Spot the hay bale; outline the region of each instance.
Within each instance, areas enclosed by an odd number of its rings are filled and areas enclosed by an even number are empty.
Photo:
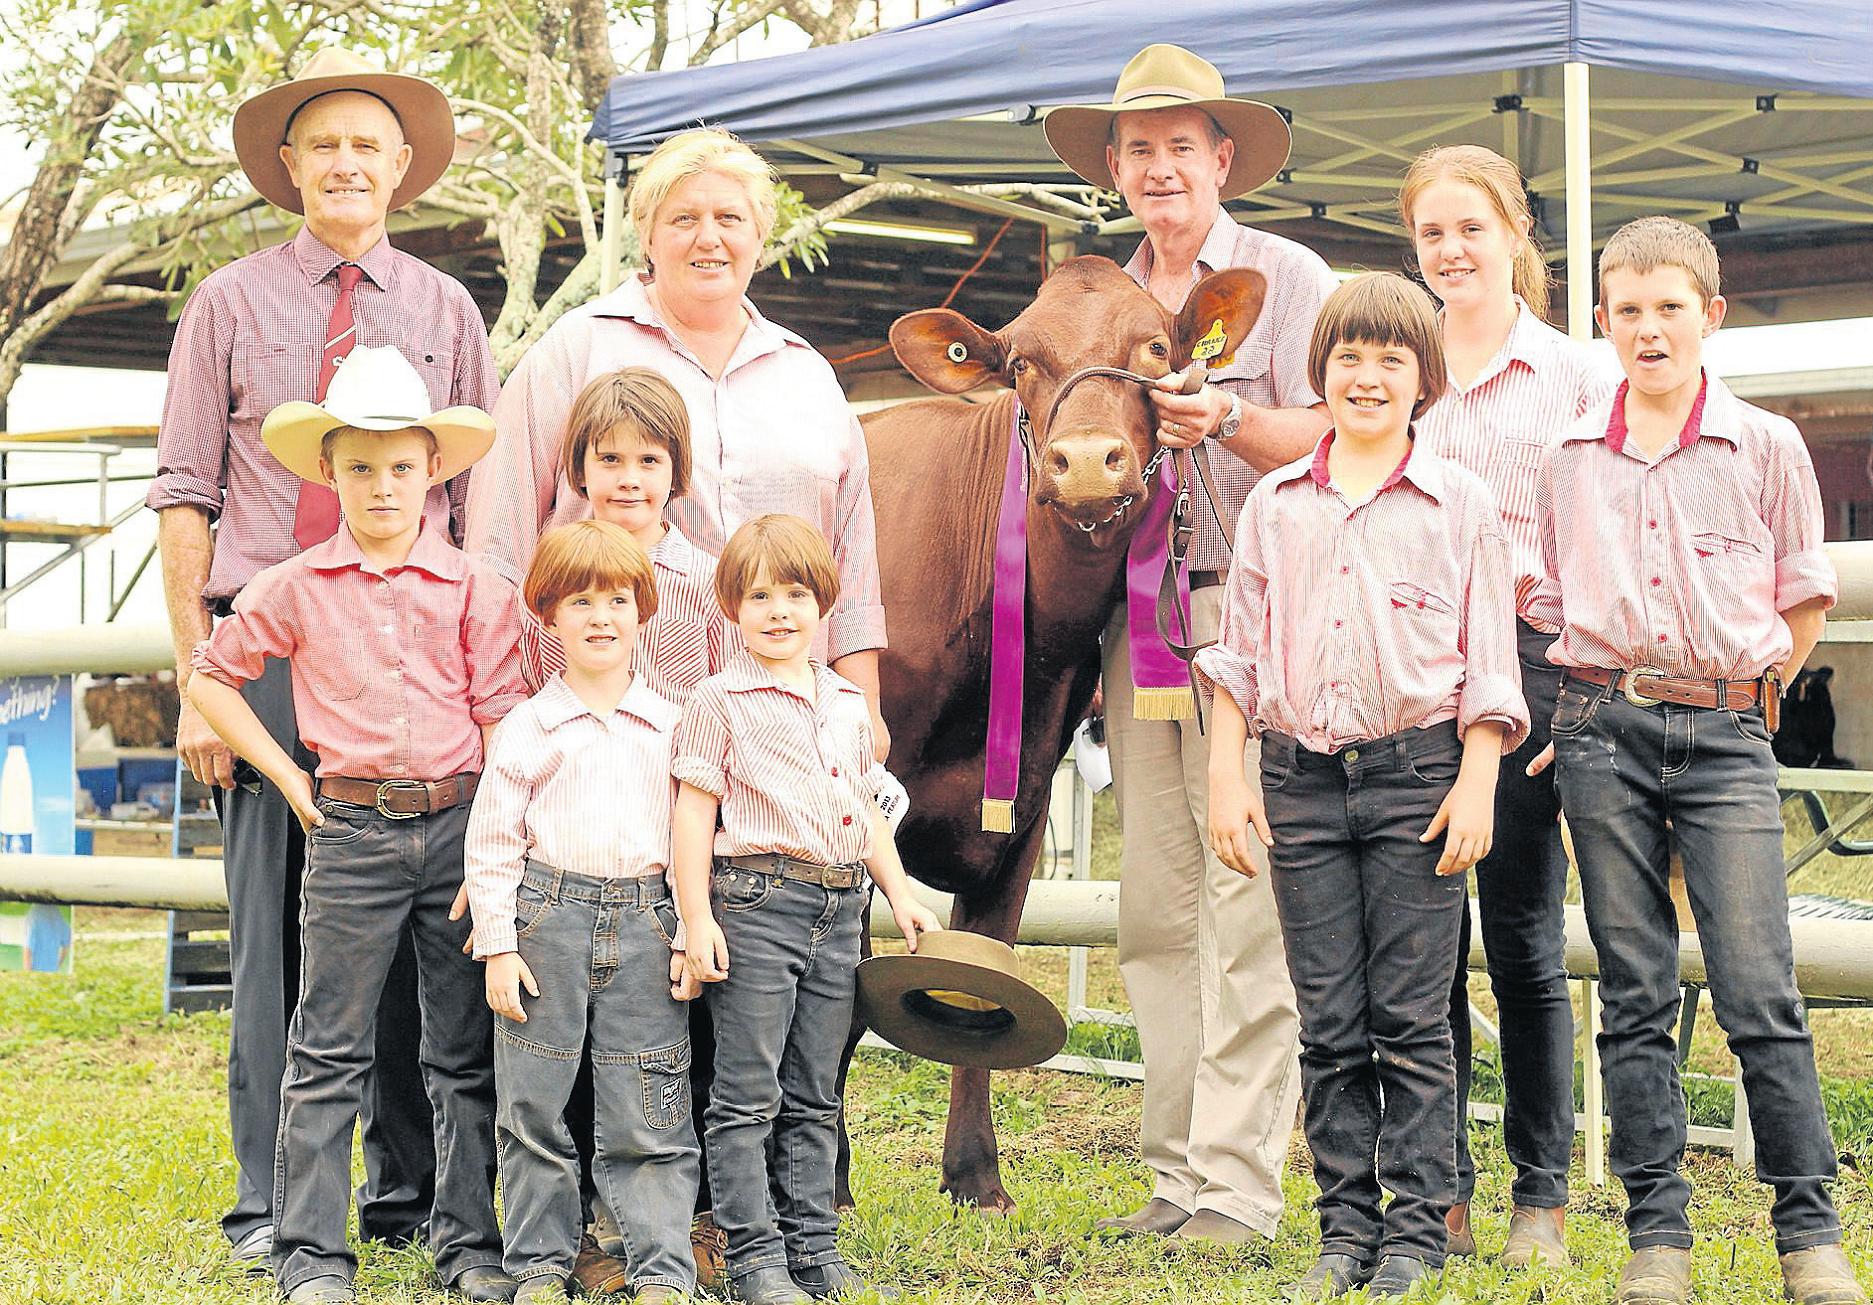
[[[100,681],[85,691],[83,708],[93,727],[110,725],[116,744],[126,747],[174,747],[180,699],[173,676],[139,676]]]

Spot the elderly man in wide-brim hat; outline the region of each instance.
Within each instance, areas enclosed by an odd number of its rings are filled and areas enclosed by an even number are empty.
[[[278,209],[305,217],[293,238],[222,266],[203,281],[185,306],[174,338],[150,506],[160,514],[159,541],[179,679],[186,686],[192,650],[254,574],[332,536],[338,525],[335,497],[284,468],[261,442],[261,421],[274,406],[293,400],[318,401],[353,345],[394,346],[416,367],[436,410],[464,404],[489,410],[498,394],[496,372],[479,310],[463,285],[389,243],[387,214],[421,196],[450,166],[456,132],[447,96],[427,80],[379,71],[347,51],[314,54],[296,78],[247,99],[235,114],[234,138],[239,161],[256,190]],[[229,902],[234,1015],[229,1058],[230,1124],[238,1171],[235,1199],[222,1224],[240,1262],[263,1269],[272,1246],[275,1216],[274,1159],[287,1026],[298,986],[298,895],[304,850],[300,827],[279,792],[243,772],[184,697],[177,746],[193,774],[219,790]],[[379,1067],[365,1110],[367,1180],[357,1196],[363,1236],[401,1242],[424,1239],[433,1195],[432,1115],[419,1068],[413,956],[406,941],[388,983],[378,1023]],[[299,745],[286,662],[274,661],[244,695],[274,736],[311,772],[315,758]],[[458,537],[465,476],[429,492],[427,518]]]
[[[1205,847],[1208,748],[1195,720],[1135,720],[1126,612],[1122,605],[1105,642],[1104,696],[1123,839],[1119,966],[1136,1018],[1146,1074],[1140,1144],[1154,1183],[1147,1205],[1102,1224],[1122,1231],[1235,1243],[1272,1237],[1283,1207],[1280,1180],[1299,1098],[1298,1019],[1267,871],[1250,880],[1225,868]],[[1222,76],[1207,61],[1175,45],[1153,45],[1125,66],[1110,104],[1056,108],[1044,121],[1046,136],[1058,156],[1083,178],[1121,193],[1146,234],[1125,270],[1174,313],[1201,276],[1226,268],[1251,268],[1265,276],[1268,291],[1260,319],[1233,357],[1211,361],[1211,384],[1188,398],[1169,385],[1153,395],[1161,445],[1192,450],[1209,474],[1192,486],[1195,533],[1188,553],[1194,637],[1205,642],[1218,634],[1230,544],[1244,500],[1260,474],[1307,454],[1327,425],[1321,398],[1308,385],[1307,356],[1315,316],[1336,282],[1320,257],[1290,240],[1238,224],[1222,205],[1272,179],[1287,161],[1290,131],[1277,109],[1225,95]]]

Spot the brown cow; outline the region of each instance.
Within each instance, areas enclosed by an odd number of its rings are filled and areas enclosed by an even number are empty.
[[[1109,377],[1074,386],[1049,429],[1046,418],[1062,380],[1088,365],[1118,366],[1154,378],[1186,366],[1194,343],[1218,320],[1226,327],[1225,355],[1233,353],[1260,313],[1266,284],[1255,271],[1228,270],[1204,278],[1179,315],[1168,312],[1107,258],[1083,257],[1066,262],[1045,281],[1034,303],[999,332],[988,332],[952,310],[912,312],[894,325],[890,339],[902,364],[929,387],[953,396],[998,379],[1013,386],[976,405],[952,399],[918,399],[865,419],[890,647],[881,664],[884,712],[893,737],[889,766],[906,784],[913,802],[897,838],[907,869],[919,880],[956,895],[951,925],[1013,942],[1044,829],[1051,777],[1091,699],[1100,670],[1099,639],[1122,593],[1126,548],[1149,491],[1142,474],[1155,446],[1151,408],[1141,386]],[[1039,466],[1030,483],[1023,749],[1013,835],[981,832],[988,699],[992,562],[1016,393],[1031,417]],[[941,1186],[957,1200],[1003,1210],[1013,1205],[1000,1181],[986,1070],[957,1070],[953,1077]]]

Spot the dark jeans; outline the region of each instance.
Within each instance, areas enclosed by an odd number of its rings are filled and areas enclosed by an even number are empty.
[[[1574,1134],[1573,1023],[1564,956],[1566,861],[1557,819],[1560,808],[1552,770],[1530,779],[1526,765],[1549,744],[1549,729],[1562,672],[1545,658],[1555,638],[1517,621],[1521,681],[1533,723],[1528,738],[1518,750],[1502,759],[1497,783],[1493,848],[1474,870],[1488,972],[1498,1008],[1499,1040],[1505,1096],[1502,1138],[1516,1173],[1510,1197],[1516,1206],[1540,1208],[1565,1207]],[[1458,1093],[1457,1200],[1470,1201],[1476,1181],[1467,1128],[1472,1066],[1467,959],[1470,949],[1471,916],[1464,912],[1450,1010]]]
[[[1563,686],[1553,724],[1560,792],[1572,835],[1589,928],[1599,959],[1605,1021],[1598,1039],[1612,1132],[1609,1161],[1628,1193],[1627,1226],[1632,1247],[1692,1245],[1688,1183],[1679,1173],[1686,1140],[1686,1110],[1677,1067],[1674,1028],[1680,1006],[1677,921],[1669,890],[1668,820],[1676,834],[1717,1019],[1739,1061],[1757,1147],[1757,1176],[1775,1189],[1772,1217],[1779,1254],[1841,1240],[1840,1227],[1826,1185],[1836,1175],[1836,1155],[1821,1102],[1811,1039],[1793,974],[1776,766],[1762,714],[1664,705],[1640,708],[1609,689],[1572,679]]]
[[[869,893],[864,888],[829,889],[717,864],[712,887],[712,907],[728,942],[729,978],[706,989],[717,1036],[715,1076],[705,1118],[705,1142],[715,1186],[714,1218],[727,1237],[727,1267],[732,1278],[770,1267],[804,1268],[838,1261],[834,1199],[839,1109],[837,1078],[854,1006],[855,974]],[[768,1153],[771,1136],[774,1166],[770,1191]]]
[[[461,951],[471,923],[446,918],[463,878],[463,838],[470,808],[463,805],[429,816],[387,820],[369,808],[324,801],[325,822],[308,841],[308,864],[301,894],[302,961],[299,1002],[290,1028],[275,1168],[274,1274],[283,1292],[320,1274],[351,1278],[357,1263],[346,1242],[346,1211],[352,1138],[374,1052],[376,1013],[405,926],[415,937],[421,1009],[420,1062],[435,1113],[436,1188],[428,1237],[440,1276],[451,1284],[468,1268],[500,1265],[501,1245],[493,1207],[494,1179],[492,1017],[485,1000],[481,966]]]
[[[228,1092],[231,1140],[238,1170],[235,1203],[221,1223],[232,1243],[275,1221],[274,1168],[287,1028],[299,987],[299,895],[306,848],[299,823],[279,791],[268,781],[259,793],[215,790],[223,826],[225,876],[229,901],[233,1012],[228,1061]],[[428,1214],[434,1198],[433,1116],[415,1053],[420,1030],[414,950],[407,930],[399,941],[377,1014],[377,1057],[365,1085],[362,1113],[366,1180],[356,1193],[361,1233],[365,1238],[409,1239]],[[270,733],[309,774],[317,760],[298,740],[287,660],[270,658],[261,677],[244,686],[243,697]]]
[[[495,1063],[499,1096],[496,1124],[506,1216],[506,1269],[517,1278],[566,1277],[572,1270],[581,1230],[576,1156],[563,1113],[588,1045],[595,1105],[593,1172],[599,1192],[618,1220],[635,1289],[659,1283],[688,1294],[695,1285],[695,1270],[688,1235],[700,1153],[693,1125],[688,1076],[689,1054],[687,1005],[669,997],[671,950],[677,919],[665,879],[597,879],[529,862],[516,897],[517,948],[540,989],[538,998],[523,994],[525,1023],[496,1019]]]
[[[1351,1255],[1368,1264],[1379,1254],[1397,1254],[1441,1266],[1447,1249],[1444,1217],[1455,1197],[1456,1090],[1448,1012],[1450,978],[1466,895],[1464,875],[1436,876],[1443,841],[1418,842],[1456,778],[1462,753],[1453,723],[1445,723],[1324,754],[1309,752],[1287,736],[1268,733],[1262,742],[1262,783],[1274,844],[1270,851],[1274,892],[1300,1015],[1304,1125],[1320,1190],[1321,1252]],[[1381,1214],[1381,1184],[1393,1197]]]

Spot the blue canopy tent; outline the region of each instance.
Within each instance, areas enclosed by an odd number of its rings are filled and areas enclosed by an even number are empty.
[[[1864,0],[1712,0],[1664,7],[1625,0],[1455,0],[1414,6],[1359,0],[980,0],[843,45],[740,63],[617,78],[590,131],[614,159],[606,234],[617,232],[619,179],[629,158],[696,123],[720,124],[760,147],[783,173],[911,182],[921,193],[974,209],[1030,219],[1060,234],[1124,231],[1130,221],[1104,197],[1081,192],[1079,204],[1030,202],[965,187],[1008,182],[1075,183],[1047,148],[1038,123],[1049,105],[1107,100],[1120,66],[1146,42],[1171,40],[1194,49],[1219,66],[1231,93],[1270,100],[1289,114],[1295,137],[1290,168],[1239,207],[1258,225],[1306,218],[1400,236],[1393,209],[1398,173],[1419,148],[1466,139],[1490,145],[1518,161],[1548,216],[1564,213],[1568,266],[1590,269],[1594,236],[1641,212],[1658,211],[1753,234],[1873,220],[1873,60],[1873,15]],[[1589,276],[1568,276],[1572,329],[1586,331]]]

